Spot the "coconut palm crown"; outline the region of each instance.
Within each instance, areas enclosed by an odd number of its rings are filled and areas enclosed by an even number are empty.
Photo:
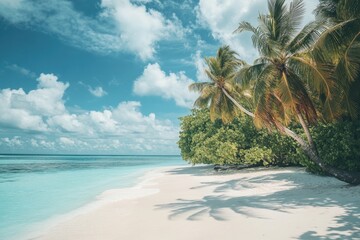
[[[208,67],[205,71],[210,82],[197,82],[190,85],[189,90],[200,92],[200,96],[197,99],[194,104],[196,107],[205,108],[209,107],[210,111],[210,117],[212,121],[219,118],[225,123],[231,122],[236,115],[238,115],[239,111],[230,98],[239,98],[239,88],[234,83],[234,78],[239,68],[244,63],[237,58],[237,54],[228,46],[224,46],[219,48],[215,57],[204,58]]]
[[[326,65],[318,65],[311,54],[311,48],[322,32],[323,28],[321,22],[313,22],[306,25],[299,31],[304,13],[304,5],[302,0],[294,0],[289,7],[285,4],[285,0],[268,0],[268,14],[260,14],[258,18],[259,25],[255,27],[247,22],[241,22],[235,32],[251,31],[253,46],[258,50],[260,57],[254,61],[253,65],[244,66],[240,71],[237,80],[243,85],[253,85],[255,123],[257,126],[276,127],[280,130],[293,120],[303,122],[305,117],[307,123],[313,123],[317,121],[320,114],[316,109],[319,104],[323,114],[336,116],[330,103],[332,96],[331,91],[335,87],[335,83],[329,75],[330,71]]]
[[[247,22],[241,22],[236,32],[251,31],[253,44],[258,50],[260,57],[254,61],[254,65],[246,65],[238,72],[237,81],[243,85],[251,85],[253,88],[255,124],[259,127],[265,126],[271,129],[275,127],[292,138],[298,143],[309,158],[313,162],[326,172],[343,181],[354,184],[360,184],[360,173],[345,171],[329,166],[323,161],[317,150],[309,129],[308,125],[317,122],[319,117],[325,120],[336,119],[344,113],[336,102],[345,97],[339,97],[349,93],[339,84],[337,71],[334,65],[342,57],[329,60],[327,52],[323,53],[321,49],[345,49],[340,45],[336,44],[340,42],[336,37],[338,31],[342,27],[336,26],[331,29],[327,26],[330,21],[317,20],[306,25],[299,31],[302,17],[304,13],[304,5],[302,0],[293,0],[288,8],[283,0],[268,0],[268,7],[269,13],[258,15],[259,24],[256,28]],[[306,136],[307,141],[286,127],[286,125],[294,121],[300,123]],[[354,36],[349,44],[354,46],[351,58],[357,60],[360,51],[355,50],[359,46],[355,42],[358,36],[356,31],[360,28],[356,28]],[[347,75],[351,75],[356,72],[357,65],[350,64],[350,70]],[[343,26],[347,25],[345,20]],[[347,54],[343,55],[346,59]]]

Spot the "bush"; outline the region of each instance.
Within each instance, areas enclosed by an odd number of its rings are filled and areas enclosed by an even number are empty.
[[[272,165],[283,166],[301,165],[306,167],[309,172],[320,174],[324,174],[320,168],[306,157],[295,141],[290,138],[277,133],[271,133],[264,129],[256,130],[251,119],[246,117],[235,119],[231,124],[223,125],[221,121],[211,122],[209,116],[209,112],[206,110],[193,110],[191,114],[180,119],[181,125],[180,139],[178,143],[183,159],[193,164],[217,164],[221,165],[230,164],[258,164],[266,166]],[[360,172],[360,121],[343,121],[335,123],[325,124],[322,123],[312,127],[310,130],[320,156],[327,165],[340,169]],[[290,127],[305,138],[303,133],[301,127],[295,125]]]
[[[360,121],[340,121],[335,123],[325,124],[320,124],[314,127],[312,127],[311,132],[319,154],[327,165],[345,170],[356,171],[360,172]],[[309,171],[314,173],[325,174],[318,166],[306,159],[302,160],[302,164],[306,166]]]
[[[253,148],[245,149],[240,149],[239,153],[241,159],[243,159],[244,163],[250,165],[263,164],[261,165],[267,166],[271,164],[272,163],[272,159],[273,157],[271,149],[255,147],[251,147]]]
[[[232,164],[236,165],[243,164],[278,165],[298,165],[299,154],[294,143],[289,139],[277,133],[271,134],[266,130],[256,130],[251,119],[246,117],[236,119],[230,124],[225,125],[218,121],[211,123],[208,110],[203,110],[193,110],[191,114],[181,118],[181,126],[180,139],[178,143],[183,159],[192,164],[220,164],[218,165]]]

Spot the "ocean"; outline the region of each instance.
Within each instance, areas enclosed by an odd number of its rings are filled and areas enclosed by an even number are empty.
[[[112,156],[68,155],[0,155],[0,239],[8,240],[17,239],[47,220],[69,212],[96,200],[96,196],[109,189],[130,187],[137,184],[146,171],[166,166],[185,165],[180,156]]]

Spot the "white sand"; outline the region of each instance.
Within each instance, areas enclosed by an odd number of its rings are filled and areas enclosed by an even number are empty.
[[[60,222],[32,239],[51,240],[160,240],[197,239],[202,240],[253,239],[360,239],[360,187],[349,187],[345,184],[333,178],[316,176],[305,173],[302,169],[269,169],[245,170],[230,174],[219,173],[215,174],[210,167],[178,167],[164,169],[149,173],[142,184],[130,189],[110,190],[100,196],[99,201],[69,215]]]

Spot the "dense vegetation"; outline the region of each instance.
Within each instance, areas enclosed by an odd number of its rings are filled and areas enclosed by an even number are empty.
[[[219,120],[212,122],[210,116],[208,109],[194,109],[190,115],[181,118],[181,128],[180,139],[178,143],[183,158],[192,164],[246,165],[275,166],[306,166],[308,170],[314,173],[326,174],[315,164],[307,159],[297,144],[289,138],[278,133],[271,133],[266,129],[257,130],[250,118],[243,117],[235,118],[230,124],[224,124]],[[329,124],[319,124],[310,128],[320,155],[324,157],[326,164],[345,170],[349,170],[360,171],[360,121],[343,121]],[[297,126],[292,126],[297,132],[301,132],[301,127]]]
[[[181,138],[179,144],[184,158],[195,163],[199,162],[227,164],[242,161],[246,163],[258,162],[265,165],[274,164],[291,164],[301,162],[306,164],[311,169],[329,174],[343,181],[354,184],[360,184],[360,173],[358,169],[359,139],[357,119],[359,115],[360,55],[360,1],[352,0],[321,0],[315,11],[317,20],[309,23],[300,30],[302,17],[304,13],[304,5],[302,0],[295,0],[287,6],[284,0],[268,0],[268,14],[259,14],[257,27],[247,22],[241,22],[236,30],[237,33],[250,32],[253,44],[260,56],[251,64],[239,59],[237,53],[228,46],[220,47],[215,57],[206,58],[208,82],[199,82],[192,84],[189,88],[200,93],[194,104],[196,107],[209,109],[210,122],[194,127],[185,122],[189,119],[183,118]],[[200,119],[208,118],[195,111],[193,115],[200,114]],[[187,129],[193,131],[190,135],[186,133]],[[222,124],[216,119],[221,119]]]
[[[299,165],[297,148],[296,144],[288,138],[277,133],[271,135],[267,129],[257,130],[254,126],[251,119],[243,117],[234,119],[230,124],[224,124],[219,120],[214,122],[210,121],[209,111],[206,108],[201,110],[193,110],[191,115],[181,118],[181,128],[180,139],[178,143],[181,150],[182,157],[192,164],[218,164],[222,165],[231,164],[240,165],[244,164],[249,165],[253,165],[258,164],[267,166],[268,165]]]

